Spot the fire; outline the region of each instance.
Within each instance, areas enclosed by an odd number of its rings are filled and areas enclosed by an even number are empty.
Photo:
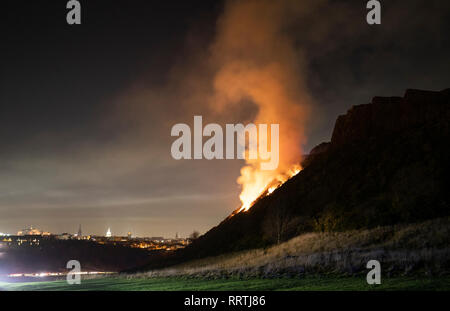
[[[244,120],[257,124],[279,124],[279,164],[277,169],[270,171],[261,169],[261,160],[247,160],[237,181],[242,188],[240,196],[241,207],[232,214],[248,210],[259,197],[271,194],[281,185],[301,170],[299,162],[303,153],[302,147],[306,142],[305,129],[310,110],[312,99],[308,91],[305,74],[306,70],[297,46],[297,42],[286,30],[291,29],[294,19],[288,18],[299,1],[283,1],[263,0],[259,1],[229,1],[218,23],[217,34],[210,50],[211,56],[210,63],[214,71],[212,95],[210,97],[211,112],[219,116],[247,116],[245,103],[253,105],[253,114]],[[258,143],[267,143],[266,146],[272,145],[270,141]]]
[[[268,193],[268,195],[272,193],[272,192],[278,188],[278,186],[271,186],[273,187],[269,187],[267,191]]]
[[[237,181],[243,185],[243,190],[240,197],[242,204],[237,213],[249,210],[255,201],[260,197],[272,194],[274,191],[292,177],[298,174],[302,168],[299,164],[295,164],[285,172],[272,177],[270,172],[254,170],[252,166],[245,166],[241,171],[241,175]]]

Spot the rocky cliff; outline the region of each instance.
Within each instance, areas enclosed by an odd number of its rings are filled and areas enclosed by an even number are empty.
[[[361,139],[367,139],[384,135],[390,135],[431,122],[445,122],[450,118],[448,106],[449,102],[450,89],[438,92],[408,89],[403,97],[373,97],[371,104],[366,104],[354,106],[344,115],[338,116],[332,136],[331,143],[334,146],[357,141]]]
[[[447,188],[450,183],[450,90],[439,92],[408,90],[404,97],[374,97],[371,103],[353,107],[344,115],[338,117],[332,136],[331,143],[324,143],[313,149],[303,170],[269,195],[258,200],[248,212],[243,212],[228,218],[195,241],[192,245],[179,253],[178,258],[184,260],[251,248],[262,247],[288,239],[305,232],[322,231],[339,231],[365,228],[402,223],[410,223],[450,215],[450,193]]]

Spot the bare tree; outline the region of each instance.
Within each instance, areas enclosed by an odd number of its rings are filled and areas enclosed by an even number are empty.
[[[278,244],[284,239],[286,231],[288,230],[289,225],[291,221],[291,216],[286,203],[280,197],[276,202],[275,206],[270,206],[272,207],[266,217],[267,217],[265,224],[265,233],[273,240]]]
[[[190,235],[190,239],[193,240],[197,239],[200,235],[200,233],[196,230],[194,230]]]

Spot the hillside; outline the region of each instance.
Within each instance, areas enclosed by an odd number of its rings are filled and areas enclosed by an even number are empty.
[[[195,260],[164,269],[146,272],[127,276],[131,278],[136,278],[184,276],[209,279],[224,278],[254,278],[305,277],[330,273],[341,275],[355,275],[366,272],[366,263],[373,258],[382,262],[384,275],[391,277],[413,274],[417,276],[437,276],[448,275],[450,267],[450,248],[449,244],[450,228],[450,218],[442,218],[414,224],[379,227],[373,229],[353,230],[342,232],[328,232],[306,233],[269,248],[248,250]]]
[[[330,291],[359,290],[449,290],[450,282],[450,216],[419,223],[387,226],[368,229],[339,232],[322,232],[306,233],[271,247],[241,251],[189,261],[163,269],[153,269],[144,272],[95,276],[83,276],[81,285],[69,285],[63,277],[50,280],[22,279],[13,282],[0,280],[0,290],[49,291],[84,291],[88,290],[135,291],[171,291],[202,290],[224,291],[235,290],[243,291],[268,290],[310,291],[323,290]],[[367,262],[373,259],[380,260],[382,267],[382,284],[374,286],[366,283]]]
[[[448,160],[450,156],[449,140],[450,124],[450,89],[439,92],[407,90],[404,97],[375,97],[370,104],[354,106],[344,115],[338,117],[330,142],[319,144],[303,162],[304,169],[269,196],[260,198],[249,211],[228,218],[199,238],[189,247],[178,254],[177,258],[193,259],[247,249],[262,247],[285,240],[306,232],[340,231],[420,221],[450,215],[448,187],[450,173]]]
[[[45,282],[17,283],[0,283],[0,290],[99,290],[159,290],[241,290],[412,290],[448,290],[450,285],[450,249],[449,245],[450,227],[450,217],[413,224],[378,227],[373,229],[355,230],[340,232],[326,232],[306,233],[279,244],[266,248],[248,250],[190,261],[164,269],[157,269],[139,273],[112,275],[105,277],[83,277],[82,285],[68,285],[65,280]],[[382,262],[382,284],[375,287],[366,283],[366,263],[373,258]]]

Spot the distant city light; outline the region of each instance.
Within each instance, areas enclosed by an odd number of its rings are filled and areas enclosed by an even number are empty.
[[[34,277],[39,278],[55,276],[63,276],[67,275],[67,272],[42,272],[38,273],[19,273],[7,274],[7,277],[11,278],[30,277]],[[74,274],[87,275],[97,275],[101,274],[103,275],[110,274],[114,274],[117,272],[89,271],[81,271],[79,272],[73,272]]]
[[[159,250],[172,251],[185,247],[193,241],[189,238],[185,238],[179,237],[178,233],[175,234],[175,238],[166,238],[161,236],[145,237],[140,237],[133,235],[131,231],[127,232],[126,236],[114,235],[109,226],[106,234],[102,236],[92,235],[83,235],[80,224],[77,234],[63,233],[51,233],[32,227],[26,228],[19,231],[15,234],[9,234],[0,232],[0,249],[7,248],[14,246],[23,247],[45,246],[50,244],[57,240],[65,241],[72,240],[82,240],[88,242],[92,242],[97,244],[118,246],[145,249],[149,251]],[[0,253],[1,257],[6,253]]]

